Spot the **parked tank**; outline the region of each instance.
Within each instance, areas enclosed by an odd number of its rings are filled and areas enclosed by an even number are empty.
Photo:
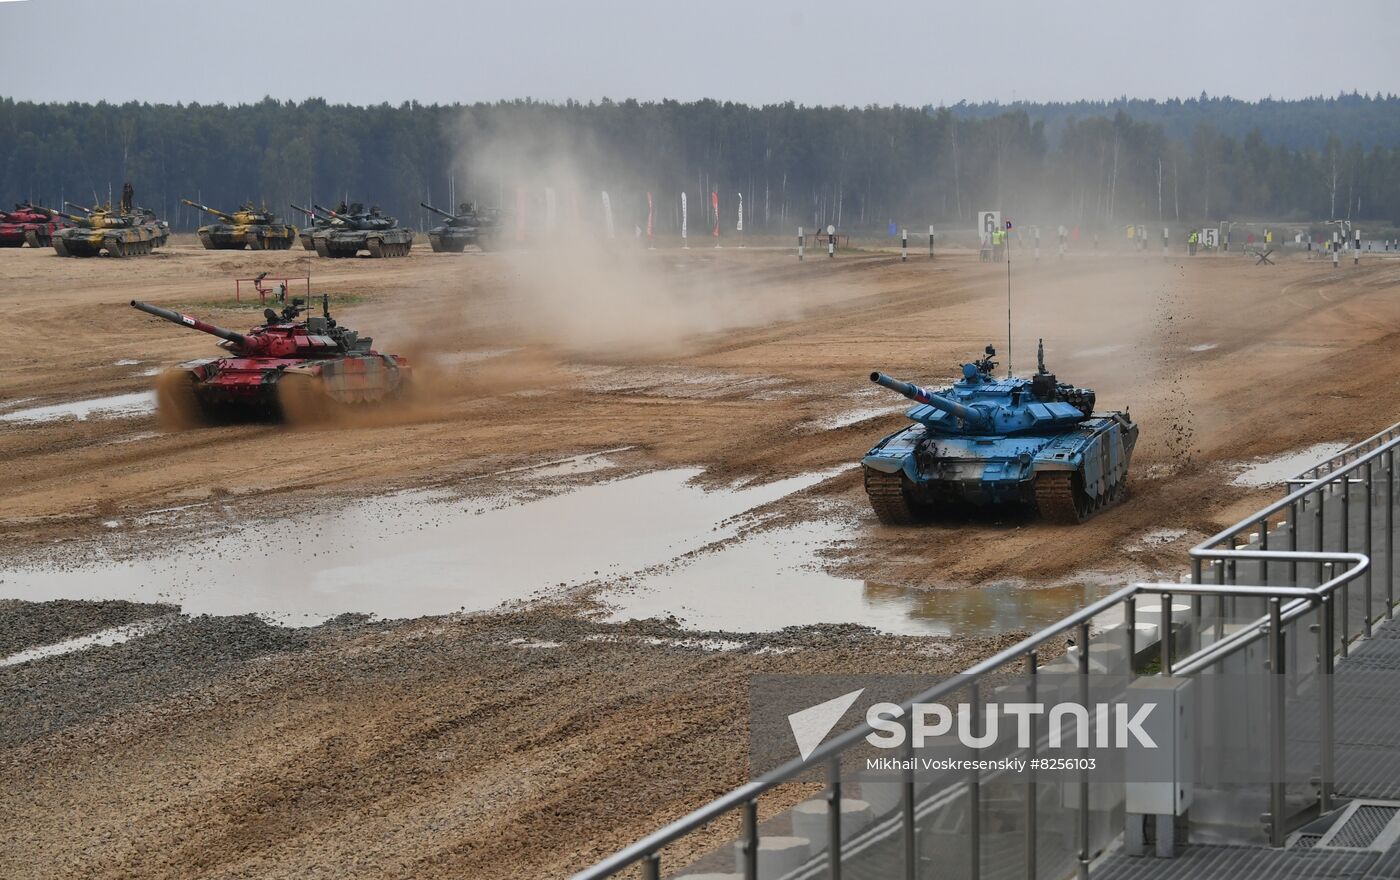
[[[1042,342],[1035,376],[994,378],[994,348],[989,345],[984,358],[962,366],[962,379],[936,393],[874,371],[870,380],[917,402],[905,415],[915,423],[882,439],[862,459],[866,491],[877,517],[886,524],[909,525],[941,509],[956,505],[1020,505],[1037,508],[1043,519],[1076,524],[1124,498],[1130,459],[1140,431],[1127,411],[1094,413],[1095,392],[1063,383],[1045,369]]]
[[[158,384],[158,412],[163,424],[174,427],[252,419],[316,420],[339,408],[379,404],[398,398],[407,387],[411,372],[406,358],[374,351],[371,338],[339,325],[330,315],[328,297],[322,296],[322,315],[302,318],[305,302],[299,298],[280,311],[264,309],[265,323],[240,334],[167,309],[132,300],[131,306],[156,317],[219,337],[227,356],[185,362],[165,372]]]
[[[257,210],[250,201],[235,212],[227,213],[187,199],[182,199],[182,203],[218,217],[219,223],[203,226],[198,229],[198,235],[205,249],[233,249],[274,250],[289,249],[297,236],[296,227],[283,223],[280,218],[265,208]]]
[[[316,231],[330,224],[330,218],[324,216],[313,210],[292,203],[291,207],[305,216],[311,225],[301,229],[297,237],[305,250],[314,251],[315,247],[313,235]]]
[[[58,231],[52,238],[53,247],[59,256],[88,257],[104,253],[116,257],[144,255],[165,244],[169,235],[169,224],[156,217],[152,210],[133,205],[134,190],[129,183],[123,185],[122,200],[116,212],[108,205],[87,209],[82,207],[83,214],[54,213],[72,222],[75,226]]]
[[[408,256],[413,240],[413,230],[398,227],[396,219],[380,213],[376,206],[366,212],[361,204],[355,203],[345,211],[331,211],[313,203],[314,208],[329,217],[331,221],[328,225],[313,232],[312,237],[314,247],[320,257],[353,257],[366,250],[372,258]]]
[[[478,211],[472,203],[461,203],[456,214],[445,211],[425,202],[420,202],[421,206],[445,218],[447,223],[430,229],[428,235],[433,252],[461,252],[469,245],[475,245],[483,250],[494,246],[499,233],[497,212],[493,211]]]
[[[0,247],[20,247],[27,244],[32,248],[50,247],[55,232],[70,225],[58,214],[51,209],[27,203],[16,204],[14,211],[4,212],[0,210]]]

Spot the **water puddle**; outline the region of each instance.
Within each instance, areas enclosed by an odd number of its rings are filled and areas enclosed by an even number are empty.
[[[531,479],[581,475],[598,472],[616,467],[620,464],[611,455],[628,451],[636,448],[629,445],[550,461],[507,469],[499,472],[493,476],[523,475]]]
[[[1190,346],[1188,351],[1199,353],[1208,351],[1218,348],[1218,343],[1203,343]]]
[[[142,361],[134,359],[119,359],[113,362],[113,366],[133,366],[141,364]]]
[[[78,652],[94,648],[119,644],[154,633],[169,626],[180,618],[177,614],[146,619],[53,644],[29,649],[0,658],[0,667],[9,666]]]
[[[143,415],[154,412],[156,403],[154,392],[143,391],[119,395],[13,410],[0,413],[0,422],[39,423],[68,419],[83,421],[93,417],[119,418]]]
[[[186,614],[232,615],[256,612],[287,623],[310,625],[348,611],[394,618],[490,609],[502,604],[550,596],[598,579],[625,577],[675,560],[688,553],[739,534],[741,514],[821,482],[833,473],[815,473],[757,486],[710,492],[691,484],[699,469],[674,469],[593,484],[519,504],[497,506],[436,491],[411,491],[355,502],[340,510],[244,525],[208,518],[208,538],[125,561],[106,558],[0,571],[0,596],[35,601],[62,598],[178,602]]]
[[[610,608],[609,619],[614,622],[675,615],[687,629],[761,633],[801,625],[855,623],[898,635],[990,635],[1020,628],[1035,630],[1047,626],[1124,583],[1090,583],[1041,588],[1010,582],[955,589],[912,589],[840,577],[823,570],[819,554],[849,534],[849,527],[837,522],[818,522],[761,531],[668,568],[644,573],[625,586],[606,589],[596,596]]]
[[[1237,466],[1244,468],[1231,480],[1235,486],[1261,487],[1279,484],[1296,476],[1301,472],[1327,459],[1349,446],[1345,443],[1335,442],[1317,444],[1304,449],[1265,459],[1258,459]]]

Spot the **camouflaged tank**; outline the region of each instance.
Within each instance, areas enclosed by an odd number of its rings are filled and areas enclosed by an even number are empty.
[[[157,218],[152,210],[133,205],[134,190],[128,182],[123,188],[122,200],[117,211],[106,205],[88,209],[66,203],[70,207],[77,207],[83,214],[55,213],[73,223],[72,227],[60,230],[52,235],[52,244],[57,255],[67,257],[89,257],[104,254],[114,257],[146,255],[167,243],[169,235],[169,224]]]
[[[203,226],[198,229],[198,235],[205,249],[214,250],[230,249],[275,250],[289,249],[297,237],[297,227],[282,222],[280,218],[265,208],[256,210],[250,201],[235,212],[227,213],[187,199],[181,199],[184,204],[215,216],[220,222]]]

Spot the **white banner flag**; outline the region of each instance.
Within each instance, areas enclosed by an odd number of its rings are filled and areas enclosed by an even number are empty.
[[[614,239],[615,233],[613,217],[609,194],[603,190],[601,194],[604,214],[605,231],[608,239]]]
[[[738,200],[737,219],[736,231],[742,232],[744,227],[743,224],[743,198],[742,193],[737,193]]]
[[[681,236],[683,240],[687,238],[687,196],[685,192],[681,192]]]

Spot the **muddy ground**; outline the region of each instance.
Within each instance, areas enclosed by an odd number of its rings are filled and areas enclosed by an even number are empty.
[[[868,384],[871,369],[934,385],[992,341],[1005,367],[1007,269],[952,252],[931,263],[868,252],[797,262],[783,250],[722,250],[414,255],[406,260],[309,261],[302,253],[206,253],[187,243],[138,260],[61,260],[46,252],[0,251],[0,295],[8,328],[0,377],[0,599],[87,598],[38,596],[26,573],[158,554],[200,537],[406,489],[429,488],[509,506],[631,473],[690,467],[714,491],[823,473],[813,486],[765,503],[752,529],[839,523],[839,535],[812,563],[873,593],[893,589],[933,607],[990,585],[1177,575],[1183,550],[1277,492],[1230,484],[1240,461],[1368,436],[1396,419],[1389,401],[1399,378],[1400,261],[1373,259],[1339,270],[1297,256],[1265,268],[1244,257],[1168,258],[1121,253],[1014,263],[1015,370],[1032,370],[1037,336],[1059,378],[1097,389],[1100,408],[1128,407],[1142,426],[1129,501],[1080,527],[1044,526],[1015,515],[901,530],[876,526],[864,503],[858,470],[837,470],[902,422],[897,400]],[[694,632],[671,620],[610,624],[597,617],[609,580],[580,571],[577,588],[550,594],[536,607],[395,622],[348,616],[290,629],[248,615],[182,619],[131,642],[0,668],[0,839],[0,875],[111,877],[560,876],[743,781],[746,676],[769,671],[955,671],[1015,635],[899,638],[834,623],[770,634]],[[165,433],[150,413],[47,421],[5,420],[6,413],[150,389],[155,369],[214,352],[213,340],[134,312],[130,298],[183,309],[243,330],[262,307],[232,303],[233,277],[306,274],[344,322],[374,336],[378,349],[410,355],[419,373],[415,399],[396,410],[311,429],[244,425]],[[0,604],[0,640],[10,652],[172,611],[165,605]],[[610,470],[548,471],[523,487],[501,475],[543,462],[621,448]],[[545,530],[487,550],[505,565],[551,552]],[[185,604],[192,595],[112,596],[92,596]],[[413,568],[387,590],[411,588]]]

